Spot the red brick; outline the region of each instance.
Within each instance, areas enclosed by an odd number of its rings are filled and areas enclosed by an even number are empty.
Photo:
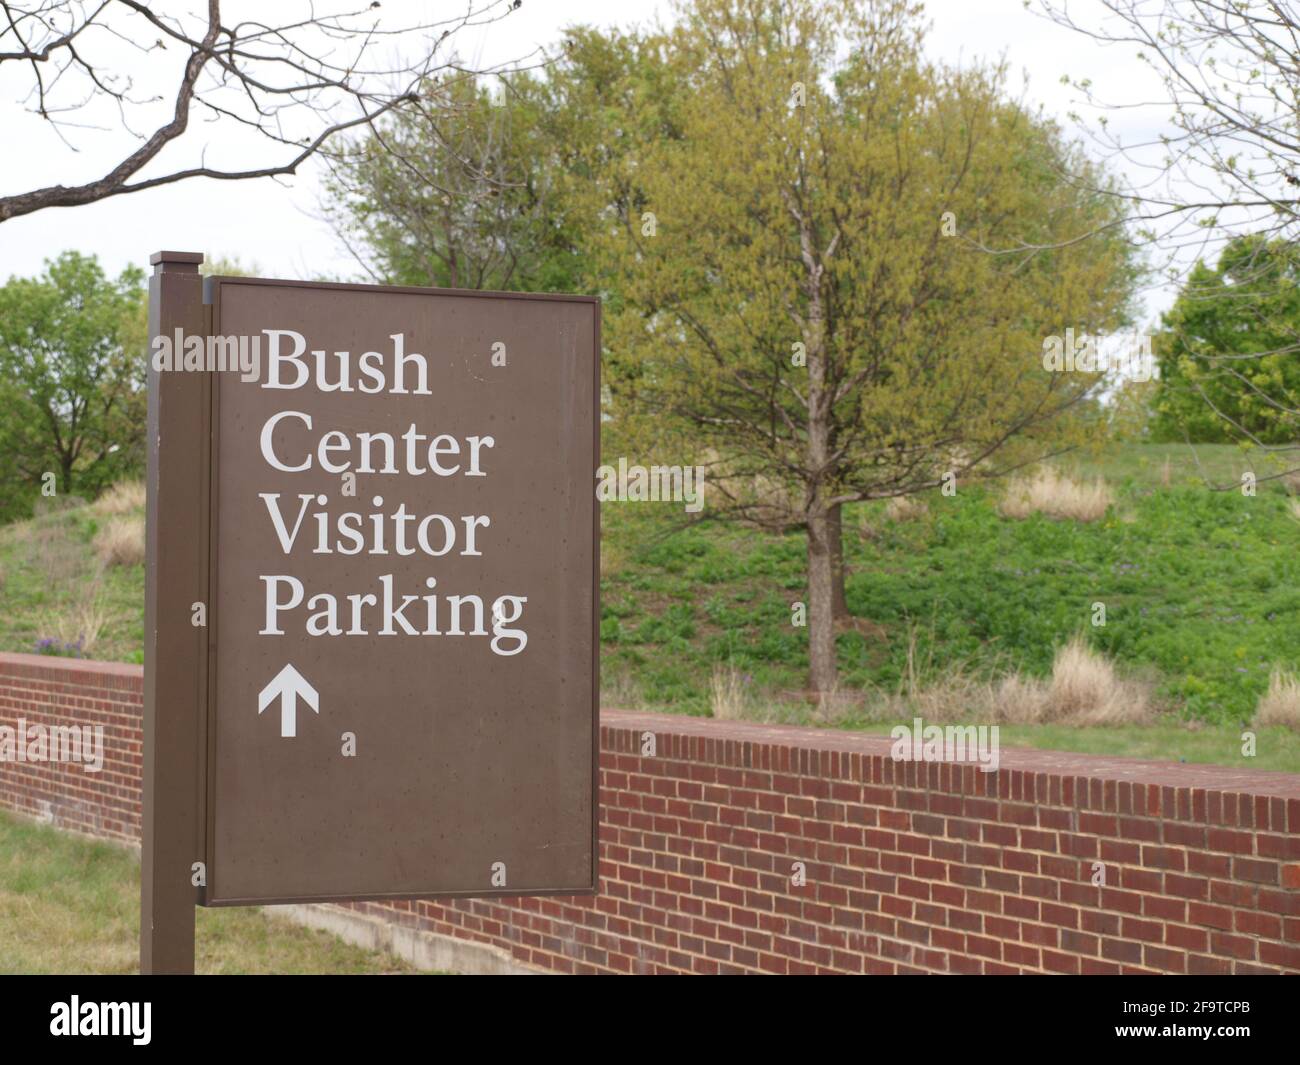
[[[1210,942],[1209,935],[1203,928],[1189,928],[1177,925],[1165,925],[1165,942],[1172,947],[1181,947],[1186,951],[1192,951],[1203,952],[1208,951]]]
[[[523,897],[358,903],[357,910],[501,948],[523,962],[571,973],[911,972],[1220,973],[1300,972],[1300,795],[1279,794],[1279,778],[1235,770],[1229,776],[1210,766],[1161,766],[1157,783],[1113,779],[1088,756],[1009,751],[1002,773],[990,778],[967,766],[892,762],[884,738],[841,732],[816,733],[685,718],[654,719],[658,757],[638,756],[645,716],[606,712],[600,725],[600,894],[592,897]],[[133,841],[139,834],[142,680],[140,667],[38,661],[0,653],[0,724],[81,715],[107,724],[106,766],[96,778],[6,765],[0,784],[0,805],[33,814],[61,795],[60,824],[85,832]],[[808,863],[809,886],[793,890],[788,868],[795,859]],[[1105,862],[1108,885],[1100,890],[1090,882],[1093,861]]]
[[[1188,921],[1194,924],[1225,930],[1232,929],[1232,912],[1226,908],[1195,902],[1190,902],[1188,910]]]
[[[1233,863],[1233,874],[1235,878],[1261,884],[1276,885],[1279,881],[1279,865],[1275,862],[1244,858],[1234,858]]]
[[[1252,939],[1220,932],[1213,932],[1211,936],[1211,950],[1215,955],[1232,957],[1243,960],[1255,960],[1256,944]]]

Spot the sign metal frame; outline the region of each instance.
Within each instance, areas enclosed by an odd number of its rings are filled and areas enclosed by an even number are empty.
[[[413,893],[406,891],[237,898],[215,898],[207,886],[191,886],[190,870],[216,868],[217,599],[221,545],[218,541],[220,394],[215,372],[155,372],[151,364],[146,584],[146,667],[143,818],[141,972],[193,972],[194,907],[533,895],[589,895],[597,892],[599,877],[599,582],[600,512],[593,503],[591,533],[591,646],[590,883],[541,888],[493,887]],[[264,287],[519,301],[559,301],[589,305],[592,310],[592,469],[580,474],[593,476],[600,460],[600,302],[598,297],[285,280],[226,276],[199,278],[197,253],[158,252],[150,259],[156,268],[150,291],[150,337],[180,329],[210,335],[222,333],[221,296],[224,286],[255,285]],[[192,603],[206,603],[206,627],[192,629],[188,620]]]

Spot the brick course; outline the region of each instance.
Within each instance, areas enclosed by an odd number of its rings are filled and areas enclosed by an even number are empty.
[[[138,843],[141,830],[140,806],[142,759],[143,670],[140,666],[0,653],[0,726],[17,727],[21,718],[30,726],[102,725],[104,729],[104,764],[100,773],[88,773],[80,766],[54,762],[21,764],[0,762],[0,805],[86,834]]]
[[[524,962],[561,972],[1143,973],[1300,972],[1300,777],[1286,774],[1004,748],[999,773],[986,774],[967,764],[893,762],[888,738],[838,731],[765,726],[606,710],[601,727],[601,890],[598,896],[358,903],[355,908],[396,922],[502,947]],[[95,776],[75,766],[0,764],[0,804],[83,832],[120,839],[139,838],[141,668],[0,653],[0,724],[104,724],[107,752],[104,772]],[[645,732],[655,734],[656,757],[640,756]],[[796,862],[802,863],[806,884],[791,882]],[[1104,869],[1104,883],[1094,883],[1094,864]]]

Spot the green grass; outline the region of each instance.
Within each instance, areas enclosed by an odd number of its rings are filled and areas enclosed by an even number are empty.
[[[36,518],[0,528],[0,650],[32,652],[42,640],[55,640],[59,646],[82,643],[82,657],[135,662],[143,661],[143,566],[101,566],[94,549],[95,535],[107,519],[84,505],[54,510]],[[132,515],[143,522],[143,510]]]
[[[1019,522],[998,515],[995,489],[968,488],[951,498],[928,495],[929,514],[918,520],[891,523],[878,503],[846,508],[844,533],[848,607],[863,629],[838,635],[838,654],[844,687],[896,687],[908,668],[909,648],[931,674],[958,664],[978,676],[1016,670],[1045,677],[1057,648],[1076,632],[1126,667],[1156,677],[1162,701],[1190,719],[1235,726],[1248,721],[1274,667],[1300,667],[1300,529],[1281,490],[1270,485],[1252,498],[1187,482],[1161,488],[1129,472],[1115,484],[1119,499],[1105,520],[1091,524],[1052,521],[1037,515]],[[607,540],[619,553],[602,586],[602,648],[606,673],[636,680],[647,703],[704,714],[713,664],[728,662],[749,676],[757,689],[778,692],[803,688],[807,631],[790,625],[791,603],[804,598],[804,540],[801,534],[776,537],[713,524],[673,532],[667,509],[626,504],[603,508]],[[1105,603],[1106,626],[1092,627],[1093,603]]]
[[[1241,730],[1226,726],[1191,726],[1170,721],[1146,726],[1124,726],[1077,728],[1060,725],[999,726],[1000,747],[1022,747],[1144,759],[1233,766],[1246,770],[1300,772],[1300,734],[1283,728],[1257,729],[1255,755],[1243,756]],[[864,731],[888,734],[890,724],[871,723],[862,725]]]
[[[89,840],[0,813],[0,974],[102,973],[127,974],[138,972],[140,869],[134,855],[123,847]],[[413,972],[410,966],[397,958],[354,948],[328,933],[307,929],[254,908],[197,909],[196,972],[208,974],[360,974]]]
[[[1101,475],[1118,483],[1126,482],[1141,488],[1165,487],[1166,475],[1172,485],[1199,487],[1208,486],[1219,489],[1240,484],[1243,472],[1253,472],[1257,479],[1274,478],[1266,484],[1276,485],[1276,476],[1294,467],[1294,461],[1285,461],[1280,457],[1230,444],[1185,445],[1181,444],[1112,444],[1096,454],[1084,454],[1066,459],[1065,463],[1087,476]]]
[[[895,691],[911,668],[932,679],[959,667],[973,677],[993,677],[1012,671],[1046,677],[1057,648],[1078,632],[1127,671],[1152,680],[1159,704],[1175,723],[1167,733],[1113,732],[1132,753],[1199,760],[1208,736],[1179,728],[1177,722],[1201,723],[1235,737],[1250,720],[1273,669],[1300,670],[1300,529],[1281,482],[1264,483],[1253,498],[1207,486],[1237,483],[1247,468],[1263,476],[1275,470],[1231,445],[1131,445],[1063,461],[1085,475],[1104,474],[1117,496],[1108,518],[1092,524],[1002,518],[996,508],[999,487],[963,487],[953,499],[929,494],[927,515],[916,521],[890,522],[881,503],[846,507],[844,536],[848,603],[857,625],[836,638],[843,688]],[[791,696],[806,687],[807,630],[791,625],[791,605],[806,598],[804,536],[773,536],[718,521],[682,528],[684,514],[672,505],[616,503],[603,506],[601,650],[606,701],[690,714],[708,714],[710,679],[717,664],[734,665],[765,698],[787,701],[795,720],[808,720]],[[92,548],[97,519],[84,507],[0,530],[0,649],[26,650],[56,628],[51,618],[75,613],[98,569]],[[139,566],[101,571],[98,593],[111,616],[92,652],[95,657],[140,661],[143,570]],[[1078,729],[1039,729],[1056,746],[1073,750],[1090,741]],[[1090,624],[1096,602],[1106,604],[1106,626]],[[1291,746],[1282,745],[1284,765],[1300,769]]]

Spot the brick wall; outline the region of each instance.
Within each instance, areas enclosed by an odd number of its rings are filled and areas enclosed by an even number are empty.
[[[769,727],[606,710],[602,716],[601,893],[595,897],[354,904],[356,909],[402,923],[502,947],[524,962],[563,972],[692,972],[1211,973],[1300,972],[1300,776],[1024,750],[1003,750],[999,772],[987,775],[970,766],[892,762],[887,739],[833,731]],[[0,765],[0,803],[86,831],[122,837],[138,833],[140,669],[0,654],[0,723],[101,716],[117,749],[99,782],[72,768]],[[639,756],[646,731],[656,735],[656,757]],[[804,863],[806,885],[791,883],[795,862]],[[1097,862],[1104,870],[1105,884],[1093,884]]]
[[[59,659],[51,657],[0,653],[0,727],[18,728],[25,720],[26,727],[103,726],[104,762],[101,771],[92,774],[79,765],[58,762],[30,763],[0,762],[0,805],[84,833],[126,841],[140,840],[141,732],[144,675],[140,666]]]

